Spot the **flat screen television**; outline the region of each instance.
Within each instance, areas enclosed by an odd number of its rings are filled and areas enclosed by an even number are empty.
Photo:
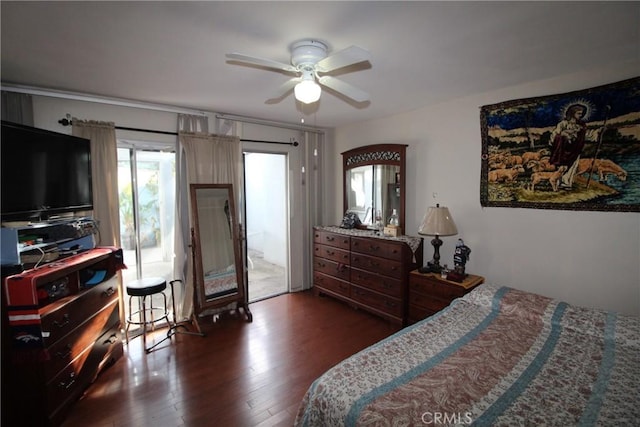
[[[90,140],[82,138],[2,121],[0,144],[1,167],[0,171],[1,181],[1,199],[0,210],[2,221],[39,221],[50,220],[67,213],[93,210]]]

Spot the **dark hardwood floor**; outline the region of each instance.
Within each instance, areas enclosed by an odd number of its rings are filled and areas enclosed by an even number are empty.
[[[312,381],[336,363],[398,330],[388,322],[329,298],[316,297],[310,291],[288,294],[250,304],[254,322],[233,316],[224,316],[214,323],[211,317],[201,319],[200,325],[206,337],[178,334],[171,341],[166,341],[149,354],[143,352],[141,338],[133,339],[125,350],[125,355],[101,375],[71,411],[63,426],[150,426],[159,427],[182,426],[291,426],[302,398]],[[166,333],[166,329],[155,332],[160,340]]]

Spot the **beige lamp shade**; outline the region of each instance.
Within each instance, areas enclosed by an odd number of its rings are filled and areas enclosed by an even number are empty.
[[[440,207],[438,203],[435,207],[430,207],[424,217],[418,233],[422,235],[441,236],[448,236],[457,234],[457,229],[455,224],[447,207]]]

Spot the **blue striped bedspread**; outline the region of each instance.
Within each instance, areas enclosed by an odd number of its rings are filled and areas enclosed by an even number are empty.
[[[429,425],[526,426],[619,426],[640,425],[640,318],[578,307],[546,297],[505,287],[482,285],[434,316],[407,328],[343,361],[314,381],[303,398],[295,422],[295,426],[420,426]]]

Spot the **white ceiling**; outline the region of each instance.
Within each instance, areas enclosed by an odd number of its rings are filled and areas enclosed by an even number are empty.
[[[296,123],[303,118],[308,126],[331,127],[391,115],[449,99],[576,72],[582,69],[640,59],[640,2],[455,2],[302,2],[1,2],[1,76],[3,85],[14,84],[47,88]],[[238,52],[289,63],[289,44],[307,37],[327,42],[334,52],[355,44],[372,52],[371,65],[338,77],[370,94],[372,101],[360,105],[324,90],[320,102],[306,106],[295,101],[292,94],[276,103],[266,103],[276,89],[290,77],[284,73],[226,62],[225,53]]]

